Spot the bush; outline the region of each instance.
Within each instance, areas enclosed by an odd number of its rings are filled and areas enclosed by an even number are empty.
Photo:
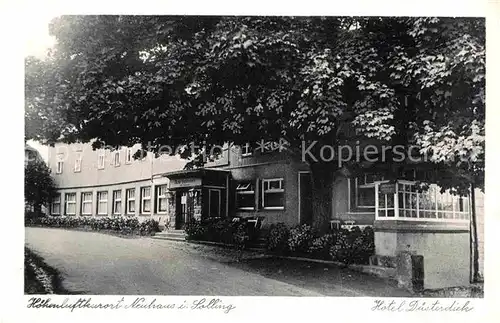
[[[283,223],[272,224],[269,230],[269,233],[267,241],[267,250],[273,252],[282,254],[288,252],[288,246],[289,230],[287,226]]]
[[[95,231],[110,231],[122,234],[129,235],[135,234],[140,235],[150,235],[160,231],[158,222],[152,219],[149,219],[141,222],[136,218],[114,217],[101,217],[97,218],[91,217],[69,217],[53,216],[51,217],[43,217],[31,219],[26,221],[26,225],[34,225],[46,227],[65,228],[88,228]]]
[[[340,230],[334,245],[330,249],[330,254],[333,260],[340,261],[346,264],[356,263],[357,264],[367,264],[369,261],[369,257],[374,254],[375,249],[373,228],[369,227],[362,231],[357,227],[353,227],[351,231],[345,230]]]
[[[330,233],[313,239],[309,247],[308,252],[312,257],[317,258],[328,260],[330,259],[330,249],[334,244],[336,240],[336,235]]]
[[[314,236],[312,229],[309,225],[304,224],[293,228],[289,231],[289,236],[287,241],[288,245],[288,249],[292,252],[305,253],[309,252],[309,248],[312,243]]]
[[[255,231],[250,229],[251,227],[245,219],[237,218],[228,218],[224,219],[208,219],[200,221],[193,220],[187,225],[185,229],[188,240],[197,240],[219,242],[227,244],[234,244],[242,248],[244,247],[254,240],[258,235]]]

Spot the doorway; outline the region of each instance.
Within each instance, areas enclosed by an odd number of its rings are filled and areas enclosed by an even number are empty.
[[[187,216],[187,202],[188,192],[186,191],[182,191],[177,194],[176,195],[176,212],[175,229],[183,229],[186,222]]]
[[[217,218],[221,217],[221,191],[218,189],[209,189],[209,208],[208,206],[209,213],[209,217],[212,218]]]

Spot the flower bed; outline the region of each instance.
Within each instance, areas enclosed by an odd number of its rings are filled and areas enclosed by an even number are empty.
[[[282,223],[271,226],[268,237],[267,250],[271,253],[279,255],[285,255],[327,260],[332,260],[342,262],[346,264],[368,264],[370,256],[374,254],[375,250],[374,241],[374,234],[372,228],[368,227],[363,230],[356,226],[349,230],[342,229],[333,231],[320,235],[313,231],[311,227],[307,225],[302,225],[294,227],[290,229]]]
[[[40,217],[24,221],[26,226],[37,226],[57,228],[89,229],[93,231],[113,232],[125,235],[139,235],[143,236],[150,235],[160,231],[158,222],[152,219],[150,219],[140,222],[137,218],[129,217],[101,217],[97,218],[91,217],[58,217],[54,216],[50,217]]]

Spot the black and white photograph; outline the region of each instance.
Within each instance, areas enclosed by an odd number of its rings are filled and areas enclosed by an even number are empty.
[[[86,296],[118,295],[116,309],[128,302],[131,308],[162,308],[161,296],[202,296],[183,307],[237,311],[224,297],[249,296],[271,297],[374,298],[368,311],[468,311],[473,308],[467,299],[484,299],[485,274],[486,38],[485,16],[409,15],[352,15],[156,14],[117,14],[47,14],[24,53],[24,287],[18,286],[29,308],[62,307],[77,300],[83,309]],[[67,297],[62,305],[50,305],[50,295]]]

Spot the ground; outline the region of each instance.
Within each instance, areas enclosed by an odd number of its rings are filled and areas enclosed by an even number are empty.
[[[148,238],[126,239],[101,233],[42,228],[26,228],[26,245],[42,257],[46,263],[60,271],[63,287],[71,293],[100,294],[149,295],[288,296],[411,296],[406,292],[398,288],[388,281],[339,267],[280,259],[269,259],[258,253],[244,253],[242,261],[237,261],[232,251],[211,247]]]

